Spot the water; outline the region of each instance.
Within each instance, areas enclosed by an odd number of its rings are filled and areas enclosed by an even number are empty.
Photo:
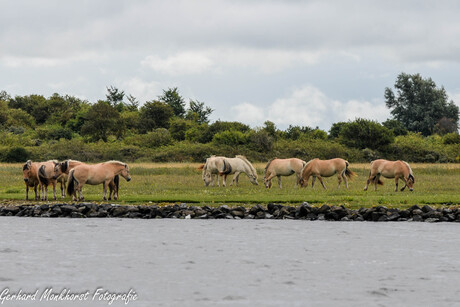
[[[377,306],[460,306],[460,225],[448,223],[435,224],[402,222],[396,223],[254,220],[142,220],[116,219],[57,219],[2,217],[0,223],[2,238],[0,245],[0,289],[8,288],[11,292],[38,292],[39,297],[47,288],[57,292],[66,288],[73,293],[90,291],[88,299],[82,302],[55,302],[32,300],[21,302],[27,305],[60,306],[94,305],[109,306],[107,301],[92,300],[92,295],[99,288],[112,292],[128,292],[131,288],[139,297],[127,306]],[[18,306],[19,301],[5,301],[3,305]],[[119,299],[111,306],[125,306]]]

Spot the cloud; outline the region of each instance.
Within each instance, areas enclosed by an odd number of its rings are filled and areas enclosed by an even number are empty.
[[[146,101],[150,101],[157,98],[162,92],[160,83],[155,81],[148,82],[143,80],[139,78],[133,78],[121,82],[121,87],[125,92],[126,95],[133,95],[141,103]]]
[[[207,70],[211,67],[213,63],[211,59],[203,53],[191,51],[186,52],[181,52],[175,55],[162,58],[156,55],[151,55],[146,57],[141,63],[144,66],[149,67],[155,71],[165,74],[170,75],[183,75],[198,74],[202,73]]]
[[[386,120],[390,114],[383,101],[377,102],[351,100],[343,102],[329,98],[317,88],[309,85],[292,91],[288,97],[277,99],[264,109],[248,102],[230,108],[234,112],[235,120],[242,121],[249,123],[255,126],[259,126],[266,120],[270,120],[283,129],[291,125],[318,127],[327,131],[333,123],[343,121],[353,120],[359,117],[378,121],[380,122]]]

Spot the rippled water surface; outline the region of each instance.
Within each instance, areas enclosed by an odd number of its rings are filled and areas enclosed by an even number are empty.
[[[126,292],[132,289],[138,294],[138,300],[127,304],[131,306],[449,306],[460,306],[460,224],[443,223],[437,224],[401,222],[392,223],[248,220],[154,220],[104,219],[57,219],[2,217],[0,223],[2,238],[0,248],[0,289],[32,291],[52,288],[56,291],[66,288],[74,292],[95,291],[98,287],[114,292]],[[83,303],[51,302],[25,301],[29,305],[58,306],[75,306]],[[87,300],[84,305],[107,305],[107,301]],[[16,306],[18,302],[6,302],[2,305]],[[120,300],[111,306],[125,306]]]

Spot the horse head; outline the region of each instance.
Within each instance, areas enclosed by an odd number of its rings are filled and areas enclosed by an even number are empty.
[[[124,168],[123,168],[121,173],[119,174],[123,177],[129,182],[131,179],[129,172],[129,168],[127,164],[124,164]]]
[[[411,174],[410,173],[406,181],[406,184],[410,191],[413,191],[413,186],[415,182],[415,179],[413,175]]]
[[[28,183],[30,178],[32,175],[32,162],[33,161],[29,160],[23,165],[23,168],[24,180],[26,184]]]

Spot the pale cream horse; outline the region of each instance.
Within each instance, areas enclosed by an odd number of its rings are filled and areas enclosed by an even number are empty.
[[[239,175],[244,172],[248,177],[251,183],[258,186],[257,178],[258,178],[256,170],[250,162],[244,156],[240,155],[236,155],[235,158],[224,158],[227,165],[227,168],[219,174],[223,175],[223,186],[226,186],[226,177],[231,174],[234,174],[230,187],[234,183],[238,184]]]
[[[82,188],[84,184],[96,185],[103,184],[103,199],[107,201],[107,188],[109,184],[114,178],[115,176],[120,175],[126,179],[129,183],[131,179],[128,165],[119,161],[110,161],[93,165],[83,164],[75,167],[74,169],[70,171],[69,177],[69,181],[67,189],[68,194],[73,196],[74,201],[78,192],[79,194],[78,200],[84,200],[82,193]]]
[[[229,171],[229,165],[225,161],[225,157],[213,155],[206,159],[206,164],[200,165],[199,169],[202,169],[202,178],[204,182],[205,186],[209,186],[210,183],[213,187],[217,182],[217,186],[220,186],[219,179],[219,175],[223,175],[227,171]]]
[[[281,189],[281,176],[289,176],[295,173],[297,177],[295,187],[299,184],[301,177],[301,172],[303,168],[306,164],[306,162],[302,160],[297,158],[283,159],[273,158],[275,159],[270,160],[265,167],[264,183],[266,188],[271,188],[272,184],[272,178],[277,177],[279,186]]]
[[[371,167],[369,177],[366,183],[364,190],[365,191],[368,189],[369,183],[373,182],[375,185],[374,189],[376,192],[378,184],[383,185],[383,183],[380,179],[381,176],[388,178],[395,178],[395,192],[398,191],[398,180],[400,179],[404,181],[405,185],[401,189],[402,192],[407,186],[411,192],[413,190],[413,186],[415,182],[415,179],[411,168],[407,162],[399,160],[395,161],[390,161],[382,159],[378,159],[371,162]]]
[[[312,182],[312,187],[314,187],[315,179],[318,178],[322,185],[324,189],[327,189],[321,177],[330,177],[337,174],[338,178],[338,184],[337,188],[339,188],[343,178],[345,182],[346,187],[348,190],[348,183],[347,178],[351,179],[357,174],[352,171],[348,169],[349,163],[345,160],[340,158],[336,158],[328,160],[321,160],[316,158],[309,161],[305,166],[302,171],[302,177],[300,180],[301,187],[307,186],[309,178],[313,175]]]

